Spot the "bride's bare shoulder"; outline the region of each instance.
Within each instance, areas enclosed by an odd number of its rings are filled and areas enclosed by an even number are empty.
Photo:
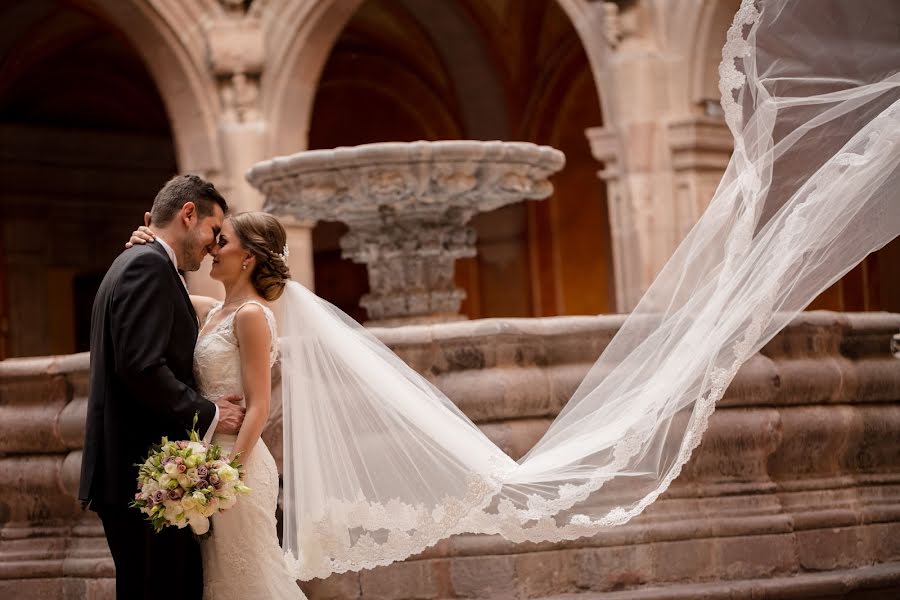
[[[262,301],[252,301],[244,304],[235,312],[235,327],[236,333],[239,339],[249,336],[251,337],[268,338],[271,332],[270,329],[269,318],[266,313],[270,310],[266,303]]]

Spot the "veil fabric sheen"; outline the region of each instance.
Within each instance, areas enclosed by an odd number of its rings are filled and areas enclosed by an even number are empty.
[[[707,211],[687,236],[541,440],[517,463],[496,446],[442,393],[403,362],[362,326],[299,284],[290,282],[279,304],[284,438],[284,548],[301,580],[399,561],[455,533],[495,533],[515,542],[572,539],[628,522],[666,490],[698,445],[715,406],[739,368],[820,293],[900,232],[900,4],[892,0],[744,0],[728,34],[719,71],[722,103],[735,151]]]

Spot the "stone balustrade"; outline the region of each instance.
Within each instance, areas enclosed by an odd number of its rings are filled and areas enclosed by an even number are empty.
[[[604,598],[888,598],[900,591],[900,360],[891,353],[891,338],[900,328],[900,315],[803,313],[742,368],[713,417],[702,444],[671,489],[636,520],[593,537],[557,544],[513,544],[491,536],[456,536],[402,563],[303,584],[311,599],[504,598],[590,598],[602,593]],[[0,362],[0,598],[111,598],[113,569],[99,522],[92,513],[83,513],[75,500],[86,403],[88,355],[18,359]],[[380,338],[451,397],[494,440],[513,456],[521,456],[540,436],[621,324],[622,316],[495,319],[373,330]],[[277,446],[277,421],[266,435]]]

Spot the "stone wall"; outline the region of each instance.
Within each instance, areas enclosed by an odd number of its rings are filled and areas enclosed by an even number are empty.
[[[590,538],[559,544],[512,544],[490,536],[457,536],[404,563],[303,584],[311,599],[565,598],[569,596],[616,598],[895,598],[900,592],[900,362],[890,351],[890,340],[900,327],[900,315],[804,313],[743,367],[714,416],[700,449],[670,490],[638,519]],[[112,566],[97,518],[80,511],[74,497],[78,477],[89,357],[83,355],[7,360],[0,367],[0,598],[112,598]],[[541,434],[621,323],[621,317],[563,317],[542,319],[500,319],[377,330],[377,334],[415,368],[431,377],[487,434],[514,456],[521,456]]]

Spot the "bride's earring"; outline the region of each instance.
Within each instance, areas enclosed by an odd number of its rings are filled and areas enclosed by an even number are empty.
[[[242,270],[246,270],[247,266],[247,264],[245,263],[243,264],[242,265]]]

